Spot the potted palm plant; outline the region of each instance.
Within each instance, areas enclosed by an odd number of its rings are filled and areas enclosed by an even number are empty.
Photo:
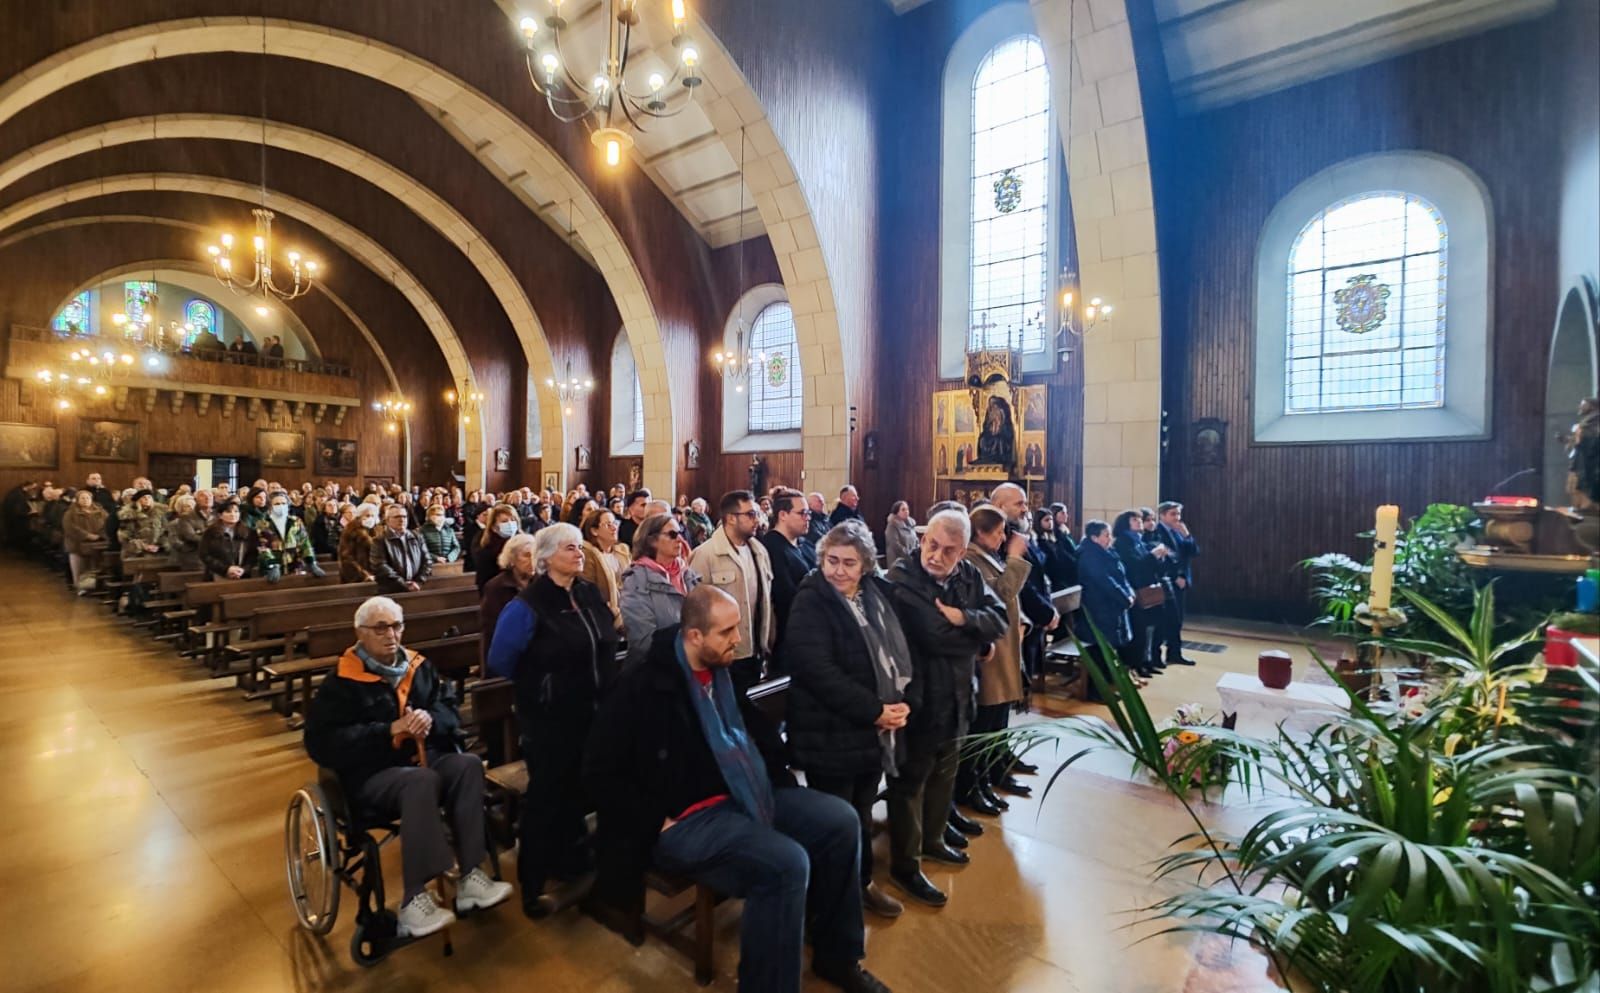
[[[1538,629],[1496,642],[1493,587],[1477,592],[1465,623],[1419,594],[1407,594],[1410,605],[1440,633],[1439,640],[1395,639],[1397,647],[1425,659],[1426,693],[1395,704],[1372,704],[1348,692],[1349,710],[1304,738],[1281,732],[1262,740],[1210,725],[1158,728],[1126,672],[1089,670],[1110,710],[1110,723],[1079,716],[1026,725],[1003,734],[1019,752],[1064,739],[1079,743],[1045,786],[1044,798],[1065,769],[1092,750],[1121,751],[1182,804],[1195,827],[1154,870],[1176,890],[1141,910],[1165,932],[1210,932],[1249,942],[1266,952],[1290,990],[1320,993],[1593,993],[1600,990],[1600,777],[1595,766],[1600,742],[1600,679],[1590,668],[1555,669],[1520,661]],[[1232,787],[1272,801],[1243,835],[1213,830],[1190,795],[1195,771],[1182,758],[1211,763],[1225,754]],[[1208,747],[1168,748],[1165,738],[1181,733],[1202,736]]]

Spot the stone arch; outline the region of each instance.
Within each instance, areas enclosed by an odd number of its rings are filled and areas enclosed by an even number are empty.
[[[0,124],[47,95],[91,76],[152,59],[218,52],[259,53],[265,36],[265,54],[325,64],[385,82],[436,108],[452,122],[446,130],[467,145],[489,170],[526,203],[529,195],[519,182],[557,189],[572,206],[574,231],[613,292],[617,308],[637,350],[646,410],[645,475],[648,486],[675,492],[676,449],[666,359],[660,328],[636,262],[594,196],[556,151],[549,147],[521,120],[458,77],[414,54],[363,36],[317,24],[265,18],[244,16],[222,16],[153,22],[113,32],[59,52],[23,70],[0,87]]]
[[[225,114],[165,114],[110,121],[62,135],[28,149],[0,165],[0,189],[54,163],[104,147],[153,140],[204,139],[266,144],[327,162],[371,183],[401,202],[453,244],[483,276],[516,331],[531,373],[538,382],[555,377],[554,361],[545,333],[526,293],[498,252],[450,203],[385,160],[328,134],[269,120],[263,130],[261,119]],[[545,450],[565,452],[565,426],[556,397],[540,389],[541,425]],[[475,434],[479,448],[484,448],[484,425],[480,421],[475,430],[467,430],[470,451]]]
[[[1142,90],[1136,68],[1126,0],[1086,3],[1081,0],[1029,0],[1051,73],[1052,95],[1064,143],[1070,148],[1067,166],[1080,278],[1083,290],[1116,302],[1116,320],[1098,327],[1083,343],[1085,435],[1080,450],[1117,452],[1113,465],[1084,465],[1080,519],[1108,519],[1125,507],[1152,503],[1158,498],[1162,404],[1160,287],[1152,189]]]
[[[808,199],[787,151],[783,148],[755,92],[724,46],[702,22],[694,27],[703,57],[703,76],[714,83],[706,97],[706,114],[736,162],[743,142],[745,180],[773,248],[795,320],[797,341],[804,377],[801,439],[807,488],[831,494],[850,481],[849,371],[842,343],[835,293]]]
[[[445,357],[454,381],[476,382],[457,333],[427,290],[402,264],[367,235],[317,206],[268,190],[267,205],[278,212],[313,227],[393,285],[408,300],[433,335]],[[232,180],[191,174],[147,173],[102,177],[52,189],[0,209],[0,232],[56,207],[119,193],[153,191],[193,193],[259,203],[260,187]],[[480,432],[475,446],[473,433],[469,433],[466,459],[468,479],[486,480],[486,466]]]

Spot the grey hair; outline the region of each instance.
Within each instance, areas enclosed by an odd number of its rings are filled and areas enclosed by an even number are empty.
[[[869,529],[858,520],[847,520],[830,529],[818,542],[817,555],[819,561],[831,547],[847,546],[855,550],[861,560],[864,569],[870,572],[876,564],[876,551],[873,537]]]
[[[657,514],[670,515],[672,508],[669,502],[663,499],[652,499],[646,506],[646,510],[647,516],[653,516]]]
[[[396,619],[403,621],[404,617],[403,608],[394,600],[385,596],[374,596],[363,602],[356,611],[354,617],[354,626],[358,628],[364,627],[380,613],[394,612]]]
[[[534,535],[534,570],[536,575],[546,575],[548,568],[548,562],[565,542],[576,542],[581,546],[583,539],[580,531],[576,526],[564,523],[556,523],[545,526]]]
[[[536,545],[536,535],[523,532],[519,532],[506,541],[497,559],[497,563],[502,570],[509,568],[524,549]]]
[[[957,509],[946,509],[935,513],[930,519],[927,525],[929,529],[937,527],[949,533],[959,534],[964,544],[971,541],[971,521],[969,515]]]
[[[187,494],[183,494],[174,498],[172,502],[171,508],[174,514],[181,515],[193,510],[196,504],[195,498],[191,495]]]

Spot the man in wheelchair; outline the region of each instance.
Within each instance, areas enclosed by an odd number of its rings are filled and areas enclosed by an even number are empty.
[[[459,715],[448,686],[425,658],[402,647],[403,610],[394,600],[379,595],[364,602],[354,616],[357,644],[345,652],[312,701],[305,724],[304,745],[313,761],[335,771],[359,818],[399,819],[404,881],[398,920],[399,937],[421,937],[452,924],[456,915],[436,904],[425,885],[457,864],[461,870],[455,904],[458,912],[493,906],[511,895],[511,884],[493,880],[480,866],[486,857],[483,766],[479,757],[462,751]],[[452,855],[440,809],[446,809],[457,849]]]

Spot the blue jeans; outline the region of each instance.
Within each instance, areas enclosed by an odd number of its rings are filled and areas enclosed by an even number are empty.
[[[741,921],[739,988],[746,993],[799,993],[805,925],[809,918],[816,959],[830,963],[854,964],[864,956],[864,929],[859,872],[860,823],[854,810],[840,798],[805,788],[776,789],[774,825],[767,827],[740,811],[729,801],[694,814],[659,835],[655,858],[662,868],[707,884],[719,892],[746,900]]]

